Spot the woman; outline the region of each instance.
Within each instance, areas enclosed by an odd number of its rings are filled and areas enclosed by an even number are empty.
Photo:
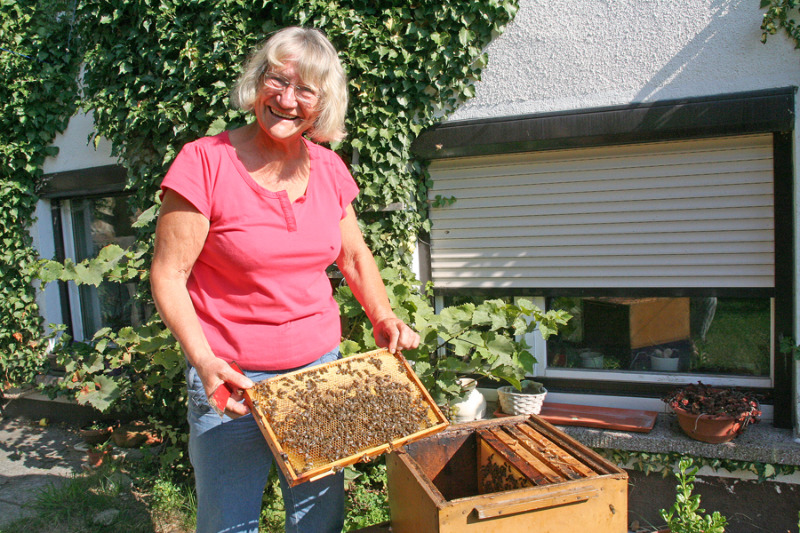
[[[359,190],[339,156],[303,137],[319,142],[340,140],[344,135],[344,117],[347,103],[345,75],[333,46],[317,29],[287,28],[273,35],[249,61],[233,93],[233,102],[256,119],[244,127],[189,143],[180,152],[162,183],[162,204],[156,231],[156,244],[151,273],[152,290],[159,314],[181,345],[187,360],[187,382],[189,391],[190,457],[195,470],[198,499],[197,531],[257,531],[262,495],[273,458],[256,424],[242,400],[242,391],[257,382],[281,373],[337,359],[341,332],[339,315],[325,270],[334,260],[374,326],[376,343],[393,351],[418,347],[420,337],[393,314],[376,264],[361,235],[351,203]],[[339,474],[289,488],[282,478],[287,531],[340,531],[343,523],[343,477]],[[208,399],[223,382],[238,392],[227,402],[222,419],[209,408]],[[229,362],[235,361],[246,371],[244,377],[231,369]]]

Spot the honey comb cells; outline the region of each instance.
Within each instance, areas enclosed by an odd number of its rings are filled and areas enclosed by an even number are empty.
[[[436,425],[439,421],[421,393],[414,385],[401,361],[387,352],[372,352],[318,367],[285,375],[258,383],[250,392],[253,405],[265,418],[280,444],[283,460],[288,461],[296,472],[304,473],[421,431]]]

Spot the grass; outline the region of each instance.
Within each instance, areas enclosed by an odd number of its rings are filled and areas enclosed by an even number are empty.
[[[20,519],[0,528],[0,533],[104,533],[110,531],[121,533],[186,533],[194,531],[196,502],[191,480],[176,480],[171,473],[154,471],[147,461],[133,464],[113,461],[96,469],[89,470],[60,484],[54,484],[41,491],[33,501],[26,506],[32,516]],[[389,520],[385,466],[381,460],[367,464],[361,464],[346,470],[347,492],[345,531],[350,531]],[[284,511],[277,474],[273,470],[264,495],[260,531],[267,533],[279,533],[284,531]]]
[[[101,533],[112,531],[123,533],[177,533],[193,531],[193,492],[178,483],[141,471],[135,472],[128,469],[124,464],[113,462],[75,476],[62,483],[46,486],[26,507],[31,516],[19,519],[1,528],[2,533]]]
[[[769,375],[770,365],[770,313],[768,300],[744,299],[725,299],[721,298],[705,341],[695,341],[701,358],[696,363],[700,370],[707,369],[749,375]]]

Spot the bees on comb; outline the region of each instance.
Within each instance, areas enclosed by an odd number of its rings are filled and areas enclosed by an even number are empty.
[[[429,408],[422,396],[411,384],[401,364],[394,357],[382,359],[374,356],[366,359],[341,360],[335,365],[271,379],[256,385],[252,392],[254,404],[265,416],[295,469],[302,472],[348,457],[425,429],[432,424]]]

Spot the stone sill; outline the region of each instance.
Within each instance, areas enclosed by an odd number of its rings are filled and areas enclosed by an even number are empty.
[[[800,466],[800,444],[794,439],[792,430],[777,428],[767,421],[748,426],[744,432],[729,443],[711,444],[694,440],[685,435],[678,424],[677,417],[670,414],[658,414],[653,430],[648,433],[629,432],[570,426],[559,426],[563,431],[588,446],[594,448],[604,448],[655,453],[668,453],[672,452],[703,457],[741,461]]]

